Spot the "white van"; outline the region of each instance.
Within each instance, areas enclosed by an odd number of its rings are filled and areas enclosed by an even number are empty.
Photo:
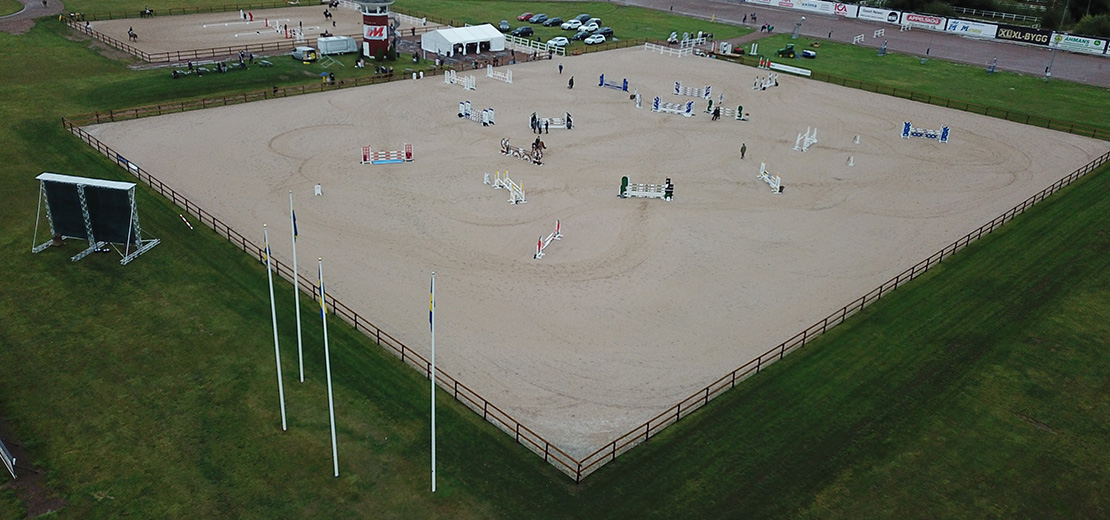
[[[318,56],[317,50],[312,47],[296,47],[291,54],[293,58],[302,61],[313,61],[317,60]]]

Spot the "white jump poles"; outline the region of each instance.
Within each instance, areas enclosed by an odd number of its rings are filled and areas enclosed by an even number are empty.
[[[560,223],[557,219],[554,233],[549,234],[545,239],[542,234],[537,244],[537,249],[533,259],[541,259],[544,255],[544,251],[553,240],[560,240],[562,236],[561,231]]]

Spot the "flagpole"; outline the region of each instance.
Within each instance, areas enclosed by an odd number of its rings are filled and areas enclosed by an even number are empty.
[[[271,265],[271,253],[268,243],[268,229],[266,224],[264,224],[264,235],[266,266],[268,275],[269,285],[269,291],[274,339],[275,354],[277,373],[277,379],[279,390],[279,397],[281,409],[282,430],[286,431],[287,427],[281,364],[276,317],[276,311],[273,286],[273,279]]]
[[[334,413],[332,384],[326,314],[326,303],[325,299],[326,293],[324,287],[322,272],[322,258],[318,258],[321,316],[323,324],[324,347],[325,353],[328,399],[333,461],[334,476],[338,478],[339,472]]]
[[[299,376],[299,380],[302,384],[304,380],[301,323],[301,317],[299,309],[299,277],[297,267],[297,258],[296,249],[297,231],[295,213],[293,209],[293,191],[289,189],[291,219],[292,247],[293,281],[295,300],[295,310],[297,330],[298,350]]]
[[[434,315],[435,273],[433,270],[431,277],[430,310],[431,348],[431,426],[431,491],[433,494],[436,490],[436,426],[435,403],[436,378],[435,359],[435,338]]]

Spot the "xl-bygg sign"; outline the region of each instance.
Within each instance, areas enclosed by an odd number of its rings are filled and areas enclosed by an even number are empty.
[[[364,25],[364,38],[367,40],[385,40],[388,38],[387,33],[387,26],[376,26]]]
[[[1044,46],[1048,46],[1051,35],[1051,31],[1007,25],[1000,25],[997,30],[996,39],[1022,42]]]

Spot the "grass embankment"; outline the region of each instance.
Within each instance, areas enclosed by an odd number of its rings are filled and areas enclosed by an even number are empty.
[[[0,0],[0,16],[4,16],[16,13],[21,11],[24,7],[20,1],[16,0]]]
[[[1103,115],[1110,112],[1110,95],[1105,88],[1058,80],[1046,82],[1039,77],[1002,71],[991,74],[986,71],[986,65],[969,65],[930,59],[923,64],[920,56],[892,53],[879,57],[876,49],[804,38],[793,41],[785,33],[760,40],[760,48],[766,56],[774,56],[776,50],[791,42],[796,44],[796,50],[809,49],[812,42],[820,42],[816,59],[775,59],[775,61],[834,75],[956,100],[1029,114],[1110,131],[1110,121]]]
[[[297,383],[291,287],[278,285],[279,312],[290,429],[280,432],[265,276],[260,265],[206,229],[185,229],[172,205],[141,188],[138,201],[144,229],[164,243],[124,268],[113,255],[94,255],[74,265],[67,260],[77,246],[30,255],[39,171],[127,180],[126,174],[60,129],[59,116],[198,94],[156,72],[136,72],[100,56],[57,25],[41,24],[25,36],[0,35],[11,52],[0,56],[9,101],[1,106],[0,178],[9,204],[0,205],[0,246],[6,290],[0,294],[0,367],[0,409],[68,504],[61,518],[230,516],[264,518],[332,516],[403,518],[764,517],[1105,517],[1110,478],[1110,406],[1105,345],[1110,314],[1109,174],[1093,175],[875,305],[850,322],[576,485],[444,395],[440,409],[439,494],[428,494],[427,380],[334,320],[330,328],[342,475],[332,479],[318,314],[304,302],[307,383]],[[269,87],[273,77],[256,84],[192,83],[206,94]],[[0,489],[0,517],[22,517],[13,491]]]

